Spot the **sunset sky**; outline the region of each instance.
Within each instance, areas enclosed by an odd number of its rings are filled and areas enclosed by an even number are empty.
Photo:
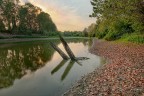
[[[52,19],[56,25],[58,29],[58,30],[63,31],[67,30],[74,31],[76,30],[79,31],[83,30],[84,28],[90,25],[90,24],[95,22],[95,19],[94,18],[90,18],[89,16],[92,12],[92,7],[90,3],[90,0],[20,0],[23,2],[29,2],[41,8],[46,12],[50,14]]]

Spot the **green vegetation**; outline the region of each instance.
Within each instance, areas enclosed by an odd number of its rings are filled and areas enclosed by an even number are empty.
[[[26,42],[5,44],[1,44],[0,49],[1,47],[0,54],[0,65],[1,63],[0,70],[1,68],[0,73],[0,89],[9,87],[13,85],[15,80],[18,79],[22,78],[23,76],[27,74],[27,72],[34,72],[38,69],[44,67],[47,63],[47,62],[51,61],[54,55],[54,49],[50,46],[49,42],[53,42],[53,39],[49,40],[44,40],[36,42],[32,41],[33,42]],[[89,44],[87,42],[88,39],[67,39],[67,42],[70,43],[81,43],[85,45]],[[65,79],[68,74],[68,73],[71,68],[73,64],[73,62],[68,62],[68,68],[67,66],[61,78],[63,80]],[[57,65],[59,66],[53,69],[52,74],[60,69],[66,62],[64,62],[63,61],[59,64]],[[59,39],[54,40],[57,47],[60,43]],[[58,63],[57,60],[56,63]]]
[[[89,26],[88,29],[91,31],[87,31],[89,36],[91,37],[95,36],[101,39],[110,40],[108,41],[114,40],[118,40],[118,39],[127,41],[134,42],[144,43],[144,1],[142,0],[133,0],[135,1],[129,0],[92,0],[91,3],[93,7],[93,11],[92,15],[89,16],[92,17],[96,17],[97,21],[95,25],[94,24]],[[94,26],[96,27],[91,27]]]
[[[1,58],[0,75],[0,89],[3,88],[9,87],[9,86],[13,85],[15,79],[19,79],[23,77],[26,73],[27,75],[27,70],[30,70],[28,71],[33,72],[42,67],[46,64],[46,62],[50,61],[52,59],[54,52],[53,48],[48,44],[46,43],[48,42],[42,43],[35,43],[37,42],[29,43],[23,43],[25,42],[17,44],[15,43],[14,45],[7,47],[1,47],[0,54]],[[55,44],[59,44],[59,42],[58,42]],[[26,47],[23,47],[24,46]]]
[[[33,5],[29,3],[23,4],[25,5],[20,5],[20,1],[18,0],[0,0],[0,31],[1,33],[16,34],[22,34],[29,35],[36,34],[51,35],[53,31],[54,34],[57,30],[56,26],[53,22],[49,14],[44,12],[40,8]]]
[[[65,31],[61,33],[63,36],[68,37],[84,37],[84,33],[80,31]]]
[[[119,41],[126,42],[124,41],[129,41],[135,43],[144,43],[144,36],[143,35],[133,34],[125,34],[123,37],[118,40]]]
[[[4,34],[3,33],[1,37],[0,35],[0,39],[4,39],[17,38],[49,38],[49,37],[53,38],[58,37],[58,33],[56,32],[47,32],[49,33],[41,34],[22,34],[24,35],[20,34],[22,35],[17,34],[15,35],[16,34],[12,35],[6,34],[7,35]],[[67,31],[63,32],[58,32],[64,37],[84,37],[84,33],[79,31]]]
[[[53,37],[57,37],[58,35],[57,33],[58,31],[56,26],[52,20],[49,14],[42,11],[43,10],[36,6],[35,6],[30,3],[26,3],[23,5],[21,5],[19,0],[0,0],[0,39],[13,38],[42,38]],[[66,37],[83,37],[84,35],[84,33],[79,31],[65,31],[60,33]]]
[[[88,37],[94,37],[95,35],[95,24],[93,22],[90,26],[89,25],[87,29],[86,27],[83,31],[84,36],[86,37],[90,36]]]

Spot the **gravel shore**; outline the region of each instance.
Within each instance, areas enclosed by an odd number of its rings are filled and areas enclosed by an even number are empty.
[[[107,64],[106,64],[100,68],[97,69],[93,72],[85,76],[74,85],[69,91],[64,94],[64,96],[144,96],[144,44],[122,43],[111,42],[98,40],[94,40],[92,48],[90,50],[91,53],[101,56],[107,59],[109,59],[108,60]]]

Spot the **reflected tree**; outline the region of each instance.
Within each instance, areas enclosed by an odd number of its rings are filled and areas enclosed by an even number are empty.
[[[9,44],[3,44],[5,45],[0,44],[0,89],[3,88],[8,87],[12,85],[15,79],[19,79],[21,78],[29,72],[34,72],[38,69],[44,66],[45,66],[46,63],[51,60],[55,51],[54,50],[50,45],[48,42],[50,41],[43,41],[41,42],[29,42],[25,43]],[[62,76],[61,79],[64,80],[73,66],[75,62],[69,62],[69,63]],[[67,61],[61,61],[59,65],[58,63],[58,66],[52,70],[51,74],[53,74],[55,73],[67,63]],[[83,41],[81,40],[75,40],[74,42],[77,43],[79,43]],[[55,43],[57,46],[60,42],[56,40],[55,39]],[[73,41],[73,40],[68,40],[68,43],[73,43]],[[84,42],[86,42],[85,40]]]
[[[65,70],[62,76],[61,77],[62,82],[66,77],[70,71],[73,66],[75,62],[76,61],[73,61],[71,60]]]
[[[75,63],[78,63],[75,61],[70,60],[68,63],[68,64],[61,77],[61,81],[63,81],[67,76]],[[51,72],[52,75],[57,72],[59,71],[57,70],[59,70],[66,64],[68,60],[62,60]],[[80,66],[81,66],[81,65],[80,64]]]
[[[75,57],[73,53],[69,47],[67,43],[60,34],[59,37],[60,35],[60,40],[61,40],[64,47],[66,51],[71,59],[69,63],[68,64],[68,65],[65,70],[61,77],[62,82],[65,78],[66,78],[74,64],[75,63],[76,63],[81,66],[82,66],[81,62],[80,64],[78,60],[86,60],[90,58],[84,57]],[[51,71],[51,74],[54,74],[56,72],[61,68],[62,68],[67,61],[68,60],[64,59]],[[83,42],[84,46],[85,45],[87,41],[86,40],[84,40],[80,42]],[[56,49],[54,46],[54,49],[59,50],[58,46]],[[60,55],[62,54],[59,52],[57,52],[61,54]],[[68,41],[69,43],[71,42],[69,41]],[[53,48],[53,45],[52,46]]]
[[[18,44],[20,45],[16,45],[4,48],[1,48],[0,53],[0,88],[8,87],[12,85],[15,79],[19,79],[23,76],[29,72],[33,72],[42,67],[46,64],[46,62],[50,61],[51,60],[54,53],[54,51],[50,46],[49,44]],[[24,46],[26,47],[23,47]]]
[[[62,60],[51,72],[51,74],[53,74],[59,70],[63,65],[64,67],[64,64],[68,61],[66,60]]]

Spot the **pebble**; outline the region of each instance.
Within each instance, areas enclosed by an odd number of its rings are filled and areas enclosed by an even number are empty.
[[[78,86],[75,86],[70,90],[63,95],[66,96],[144,96],[144,44],[122,43],[111,42],[107,41],[95,40],[91,49],[90,50],[91,53],[101,56],[107,59],[108,60],[107,64],[106,64],[101,67],[97,69],[93,72],[83,77],[78,83],[79,83]]]

